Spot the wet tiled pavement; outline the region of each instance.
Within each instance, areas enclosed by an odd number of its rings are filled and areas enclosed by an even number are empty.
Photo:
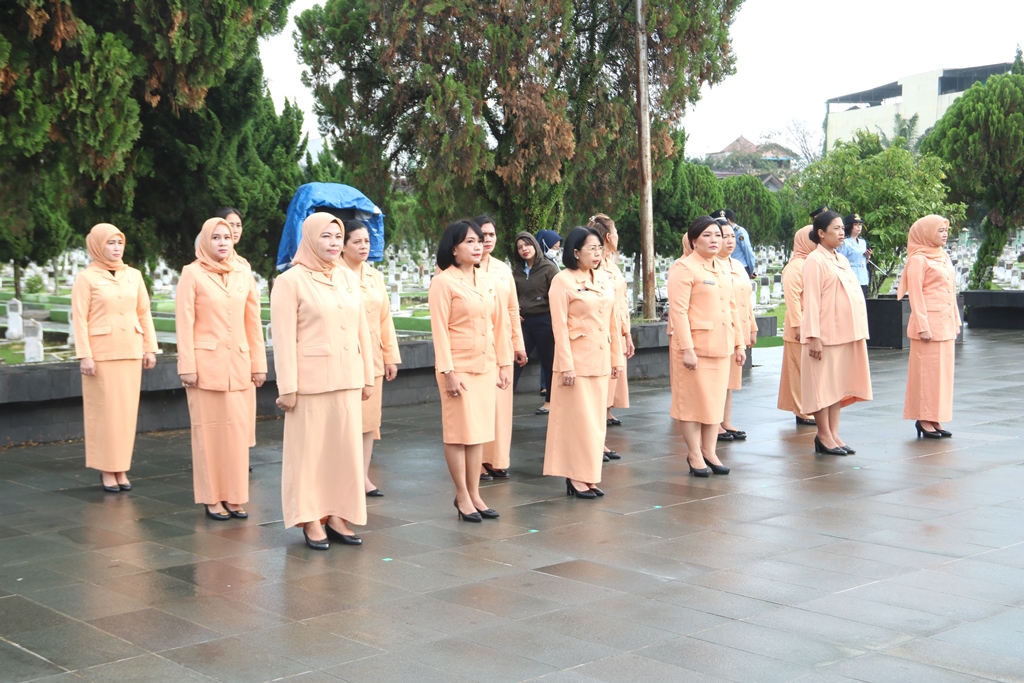
[[[387,409],[373,476],[387,497],[372,500],[362,547],[307,551],[299,531],[282,529],[279,494],[281,421],[262,422],[253,459],[251,519],[224,523],[207,520],[192,502],[188,432],[143,435],[138,440],[131,493],[105,494],[84,467],[80,442],[0,450],[0,681],[228,681],[492,683],[532,680],[560,683],[639,681],[1024,681],[1024,337],[1018,332],[968,331],[966,344],[957,350],[956,408],[952,440],[915,440],[911,423],[900,420],[907,352],[871,351],[876,401],[843,410],[843,434],[859,454],[845,458],[813,455],[812,432],[774,408],[781,349],[757,350],[756,366],[736,400],[736,422],[751,438],[720,449],[733,473],[702,480],[688,477],[680,435],[667,416],[669,396],[665,380],[632,383],[633,408],[619,411],[624,426],[609,429],[609,445],[625,456],[604,468],[605,497],[592,501],[565,498],[561,482],[541,477],[545,417],[534,416],[535,396],[518,398],[512,479],[486,485],[485,499],[502,517],[479,525],[457,522],[439,441],[437,405]]]

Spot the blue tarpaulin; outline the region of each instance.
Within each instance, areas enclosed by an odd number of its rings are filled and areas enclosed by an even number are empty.
[[[303,221],[314,212],[326,210],[344,219],[354,218],[362,221],[368,225],[370,236],[370,261],[382,261],[384,246],[384,215],[379,208],[360,191],[347,185],[331,183],[307,183],[298,188],[289,205],[277,257],[277,269],[283,271],[289,267],[301,239]]]

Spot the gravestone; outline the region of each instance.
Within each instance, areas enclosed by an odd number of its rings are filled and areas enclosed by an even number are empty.
[[[1016,289],[1020,289],[1021,283],[1021,274],[1020,269],[1015,267],[1011,270],[1010,281],[1010,287]]]
[[[268,350],[273,348],[272,334],[271,323],[268,322],[265,327],[265,346]]]
[[[759,281],[759,298],[760,304],[766,306],[770,304],[770,287],[769,278],[766,276],[762,276]]]
[[[392,313],[397,313],[400,309],[400,295],[396,292],[392,292],[390,300],[390,308]]]
[[[72,349],[74,349],[75,345],[74,329],[73,318],[73,310],[69,308],[68,313],[68,322],[69,328],[67,340],[67,346]]]
[[[773,277],[773,282],[771,294],[772,298],[780,299],[783,298],[783,290],[781,273],[776,273]]]
[[[24,335],[23,320],[22,315],[23,311],[21,302],[17,299],[13,298],[7,302],[7,329],[5,335],[6,339],[11,340],[15,340],[22,339]]]
[[[44,358],[43,345],[43,330],[41,324],[37,321],[33,320],[29,320],[24,323],[24,354],[26,363],[33,363],[42,362]]]

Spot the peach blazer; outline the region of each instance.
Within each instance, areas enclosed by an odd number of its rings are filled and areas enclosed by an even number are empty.
[[[335,267],[327,274],[297,264],[279,276],[275,281],[271,295],[271,318],[274,341],[274,358],[279,394],[315,394],[374,386],[374,370],[370,331],[361,301],[360,284],[351,269]]]
[[[226,283],[220,274],[209,272],[196,262],[183,267],[176,294],[176,326],[179,374],[197,374],[197,388],[212,391],[240,391],[252,386],[251,374],[268,372],[260,313],[260,304],[256,284],[250,269],[237,262],[234,270],[226,274]]]
[[[511,268],[505,263],[486,254],[480,268],[489,274],[494,281],[502,307],[507,313],[508,323],[506,329],[511,336],[511,347],[513,352],[521,351],[525,352],[525,344],[522,331],[520,316],[520,309],[517,292]]]
[[[601,262],[601,268],[608,276],[614,287],[615,292],[620,335],[629,335],[631,331],[630,311],[627,294],[627,283],[617,263],[616,263],[606,256]]]
[[[155,353],[158,349],[150,308],[150,300],[140,271],[130,266],[112,273],[91,264],[78,274],[73,285],[71,300],[76,351],[75,358],[91,358],[96,361],[141,359],[144,353]]]
[[[962,325],[956,301],[955,271],[948,256],[941,260],[928,258],[922,255],[915,255],[908,260],[902,276],[906,279],[911,308],[911,315],[907,330],[907,337],[913,339],[920,339],[921,332],[929,331],[933,341],[943,341],[955,339]]]
[[[475,286],[458,267],[453,265],[435,276],[431,281],[428,296],[435,360],[435,370],[442,373],[450,371],[484,374],[496,366],[503,367],[512,365],[511,336],[508,331],[508,317],[499,298],[497,287],[488,273],[480,269],[475,270]]]
[[[614,284],[603,270],[593,269],[593,282],[589,273],[578,270],[565,269],[553,278],[548,292],[555,348],[553,372],[573,371],[579,376],[601,376],[610,375],[612,367],[625,367],[625,360],[622,350],[620,329]]]
[[[680,351],[692,348],[699,357],[729,357],[738,348],[746,348],[746,340],[736,333],[742,327],[731,277],[718,258],[705,259],[695,251],[676,261],[670,267],[668,275],[669,326],[672,330],[670,348]]]
[[[401,362],[396,332],[390,308],[390,296],[382,274],[364,261],[361,265],[359,276],[364,311],[369,325],[375,377],[383,376],[386,363],[397,365]]]
[[[751,296],[752,292],[752,282],[743,264],[737,259],[731,257],[723,261],[723,265],[728,269],[731,277],[739,320],[739,325],[738,329],[745,344],[748,344],[752,334],[756,337],[757,327]]]
[[[803,290],[802,294],[803,314],[801,322],[801,342],[806,343],[809,338],[820,338],[823,345],[839,345],[868,338],[866,304],[857,277],[845,256],[837,252],[831,252],[819,244],[805,260],[803,271]]]
[[[784,341],[799,343],[794,330],[801,326],[803,311],[802,295],[803,291],[803,274],[804,258],[791,258],[782,271],[782,281],[786,310],[784,319],[783,336]]]

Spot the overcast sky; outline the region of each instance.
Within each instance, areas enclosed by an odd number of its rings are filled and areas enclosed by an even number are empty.
[[[689,138],[686,153],[692,157],[719,150],[741,134],[757,143],[766,132],[783,131],[791,120],[803,121],[813,132],[821,131],[826,99],[895,81],[905,76],[936,69],[959,68],[1012,61],[1018,43],[1024,44],[1024,0],[972,0],[968,2],[905,0],[859,0],[853,3],[830,0],[745,0],[731,30],[736,58],[736,73],[714,88],[705,88],[701,100],[683,119]],[[291,24],[282,34],[262,43],[261,54],[270,90],[279,111],[284,98],[296,101],[306,114],[305,126],[312,140],[319,137],[310,94],[301,83],[302,66],[296,61]],[[292,7],[292,16],[320,2],[313,0],[296,0]]]

